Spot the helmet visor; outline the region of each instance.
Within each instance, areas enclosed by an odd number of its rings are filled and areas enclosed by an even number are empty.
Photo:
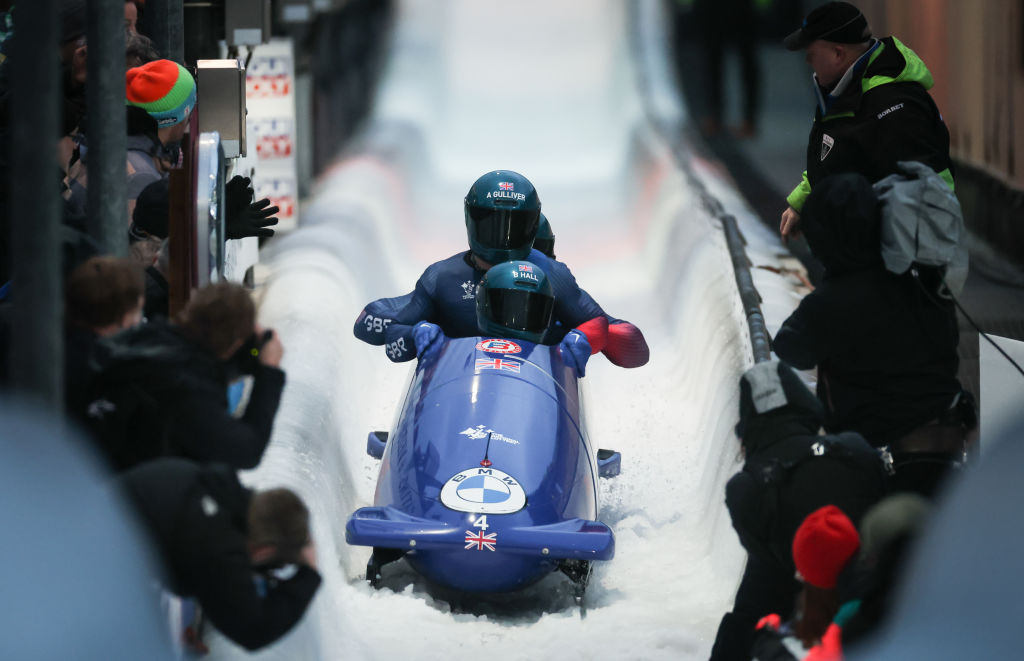
[[[474,226],[477,242],[489,248],[500,249],[516,249],[528,244],[535,237],[539,221],[539,210],[498,209],[470,206],[468,212]]]
[[[540,333],[546,330],[550,324],[554,300],[551,296],[531,291],[510,289],[489,289],[487,293],[492,321],[506,328],[534,333]]]

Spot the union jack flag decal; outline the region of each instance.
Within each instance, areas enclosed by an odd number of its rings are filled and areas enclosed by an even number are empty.
[[[491,369],[507,371],[518,373],[520,372],[520,363],[514,360],[499,358],[491,359],[476,359],[476,369]]]
[[[486,549],[492,551],[496,551],[496,542],[497,533],[486,534],[483,532],[475,533],[470,531],[466,531],[465,544],[465,549],[471,549],[475,546],[478,551]]]
[[[500,190],[505,190],[510,191],[514,190],[514,186],[512,182],[499,182],[498,186]]]
[[[533,269],[532,265],[525,264],[521,264],[518,266],[518,270],[524,272],[531,272],[534,270]]]

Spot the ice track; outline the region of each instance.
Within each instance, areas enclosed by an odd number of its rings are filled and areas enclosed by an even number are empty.
[[[680,126],[687,120],[669,78],[661,3],[650,1],[521,2],[509,5],[455,0],[401,4],[385,77],[370,121],[358,142],[319,183],[318,192],[303,211],[304,226],[278,244],[269,259],[272,275],[262,294],[260,321],[278,330],[286,347],[287,384],[272,443],[260,467],[244,478],[261,487],[287,485],[297,490],[311,507],[324,585],[303,623],[257,659],[413,659],[492,658],[705,659],[719,618],[735,590],[744,559],[723,506],[723,484],[737,467],[736,381],[750,360],[749,342],[724,238],[677,166],[656,124]],[[607,311],[641,326],[652,348],[650,365],[623,371],[597,355],[590,363],[585,381],[589,433],[595,445],[623,451],[623,475],[601,485],[602,518],[617,534],[616,559],[597,566],[587,594],[588,616],[583,620],[568,599],[563,579],[553,576],[521,594],[476,604],[450,603],[434,596],[403,564],[386,567],[384,588],[375,592],[362,579],[369,550],[344,544],[344,524],[351,511],[372,501],[378,463],[365,455],[366,432],[389,427],[409,369],[352,337],[352,323],[367,300],[408,292],[425,265],[466,248],[461,199],[476,176],[497,167],[517,170],[533,180],[557,236],[556,252]],[[779,248],[712,165],[694,159],[689,166],[739,220],[754,264],[773,264]],[[772,331],[798,300],[781,277],[754,270]],[[214,636],[212,659],[242,658],[244,653]]]

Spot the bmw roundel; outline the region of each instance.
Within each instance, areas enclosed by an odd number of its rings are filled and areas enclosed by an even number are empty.
[[[458,511],[491,514],[506,514],[518,511],[524,507],[526,502],[525,492],[517,480],[497,469],[489,467],[476,467],[458,473],[447,480],[442,488],[440,496],[442,504],[451,509]]]

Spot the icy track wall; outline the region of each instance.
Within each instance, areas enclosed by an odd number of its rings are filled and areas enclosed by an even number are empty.
[[[722,502],[724,483],[737,467],[736,382],[750,361],[749,340],[723,235],[679,170],[657,124],[686,121],[668,79],[659,2],[520,2],[513,14],[477,2],[403,3],[375,112],[357,147],[324,176],[303,215],[304,226],[276,246],[260,309],[260,322],[278,330],[284,343],[287,384],[271,445],[260,467],[244,477],[256,487],[291,486],[309,503],[324,585],[302,624],[256,659],[443,659],[486,651],[504,658],[706,658],[718,619],[734,593],[743,559]],[[523,594],[473,608],[455,608],[435,598],[416,577],[396,564],[385,569],[385,588],[375,592],[362,580],[369,549],[344,544],[344,524],[352,510],[372,502],[378,464],[364,454],[367,431],[389,428],[410,367],[388,363],[382,349],[357,342],[350,331],[361,306],[376,297],[407,292],[425,265],[465,248],[461,199],[474,177],[497,166],[519,170],[535,181],[558,238],[555,251],[606,310],[640,325],[651,344],[652,362],[639,370],[622,370],[595,356],[584,380],[589,431],[594,445],[623,451],[623,475],[601,484],[601,517],[617,534],[617,558],[597,566],[587,595],[588,617],[550,597],[563,583],[554,575]],[[516,75],[541,91],[529,98],[472,98],[483,69],[501,70],[506,61],[517,62]],[[712,168],[697,162],[694,170],[738,217],[762,263],[771,259],[772,243],[748,225],[749,215]],[[214,636],[211,659],[251,658]],[[757,273],[758,288],[783,286]],[[496,131],[517,140],[483,140]],[[631,29],[645,35],[639,52]],[[484,68],[492,51],[503,56]]]

